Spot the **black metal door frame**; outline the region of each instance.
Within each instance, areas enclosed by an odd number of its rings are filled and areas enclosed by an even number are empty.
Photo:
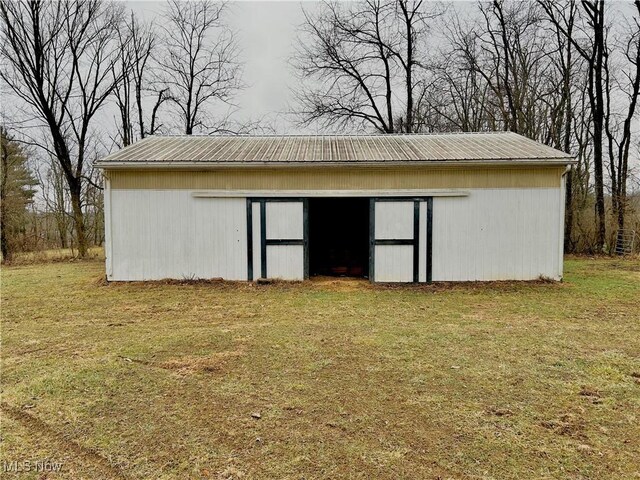
[[[267,247],[270,245],[303,245],[303,279],[309,279],[309,232],[308,209],[308,197],[248,197],[246,213],[247,219],[247,244],[248,280],[252,281],[254,277],[253,252],[253,204],[257,202],[260,206],[260,278],[267,278]],[[288,202],[290,203],[301,202],[303,206],[303,239],[266,239],[266,204],[269,202]]]
[[[375,282],[375,249],[376,245],[409,245],[413,246],[413,283],[419,283],[419,260],[420,248],[419,243],[420,221],[420,203],[425,201],[427,206],[426,253],[425,257],[426,265],[426,283],[432,282],[432,235],[433,213],[433,197],[370,197],[369,222],[369,238],[370,242],[369,253],[369,278],[371,282]],[[413,238],[409,239],[375,239],[375,208],[376,202],[408,202],[413,201],[414,212],[413,219]]]

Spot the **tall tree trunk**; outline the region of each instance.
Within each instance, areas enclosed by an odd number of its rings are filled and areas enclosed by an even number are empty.
[[[8,169],[8,149],[3,137],[2,142],[1,163],[2,172],[1,170],[0,199],[0,248],[2,256],[2,263],[7,262],[11,260],[11,254],[9,248],[6,230],[7,226],[7,218],[6,203],[7,191]]]
[[[410,133],[414,131],[414,126],[413,111],[414,107],[413,92],[413,75],[414,53],[414,43],[413,18],[414,12],[410,13],[405,2],[400,2],[400,6],[402,10],[404,18],[406,33],[406,76],[405,80],[406,84],[406,106],[407,110],[406,115],[405,132]]]
[[[81,258],[87,257],[88,249],[84,219],[81,202],[81,182],[74,182],[70,187],[70,194],[73,213],[74,223],[76,234],[78,253]]]
[[[629,150],[632,139],[632,134],[631,125],[635,115],[640,89],[640,42],[632,38],[627,45],[627,58],[635,67],[633,79],[631,83],[630,102],[628,108],[626,117],[624,121],[622,139],[619,144],[617,155],[617,169],[618,177],[617,182],[618,192],[617,205],[618,209],[617,214],[618,231],[624,230],[625,226],[625,218],[627,203],[627,187]],[[635,0],[634,3],[638,16],[635,20],[635,25],[640,25],[640,0]],[[633,53],[632,44],[635,48],[635,54]]]
[[[574,169],[572,165],[566,174],[565,206],[565,222],[564,245],[564,249],[565,253],[569,253],[573,251],[573,244],[572,240],[573,228],[573,207],[574,209],[573,200],[573,177]]]
[[[571,149],[571,141],[573,110],[571,89],[572,65],[572,45],[571,41],[573,30],[574,18],[572,14],[568,23],[567,30],[567,35],[569,38],[566,43],[566,55],[564,68],[563,89],[565,104],[564,135],[564,142],[563,149],[565,153],[570,153]],[[573,252],[573,243],[572,239],[573,231],[574,212],[573,191],[573,184],[574,168],[572,165],[566,174],[565,221],[564,252]],[[570,5],[571,12],[573,12],[573,4]]]
[[[60,247],[65,250],[68,246],[67,241],[67,237],[66,224],[63,219],[57,218],[56,224],[57,224],[58,233],[60,241]],[[55,214],[58,218],[61,214],[57,212]]]
[[[135,86],[136,96],[136,102],[138,113],[138,118],[140,135],[140,139],[144,139],[145,137],[144,119],[143,114],[142,102],[142,98],[141,85],[137,82]]]
[[[603,140],[605,116],[603,82],[603,72],[605,52],[604,4],[603,0],[597,0],[593,2],[583,2],[584,7],[590,10],[590,14],[593,21],[593,32],[594,36],[592,56],[590,62],[590,85],[589,89],[590,99],[593,110],[593,137],[595,198],[595,206],[597,221],[596,232],[597,250],[603,253],[606,243],[606,218],[604,196],[603,161]]]
[[[413,132],[413,92],[412,65],[413,61],[412,54],[412,46],[408,44],[407,51],[407,63],[406,86],[407,105],[406,124],[405,131],[409,133]]]
[[[505,120],[505,130],[509,130],[515,133],[522,133],[518,127],[518,114],[514,100],[514,96],[512,90],[512,82],[510,78],[511,65],[510,62],[511,55],[510,50],[510,40],[507,34],[509,28],[505,20],[501,1],[494,0],[493,5],[494,11],[499,21],[500,27],[500,33],[502,40],[502,48],[504,56],[504,78],[503,87],[507,97],[508,106],[510,118]]]
[[[595,193],[596,235],[596,251],[602,253],[604,249],[606,241],[605,211],[604,194],[603,169],[603,145],[604,115],[601,71],[599,73],[596,62],[590,66],[588,90],[592,112],[593,134],[592,133],[593,147],[594,179]]]
[[[597,245],[597,251],[603,252],[606,242],[606,227],[604,193],[602,154],[602,136],[603,130],[601,118],[597,121],[596,118],[602,110],[598,108],[594,114],[594,169],[595,194],[596,196],[595,203],[595,207],[597,219],[597,229],[596,233]]]

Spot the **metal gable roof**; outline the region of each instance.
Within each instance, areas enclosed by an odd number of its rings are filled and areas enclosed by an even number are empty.
[[[509,131],[492,133],[469,133],[382,135],[348,135],[304,136],[300,135],[174,136],[152,136],[111,154],[96,163],[100,168],[119,167],[181,167],[283,165],[298,165],[303,166],[326,165],[408,164],[425,163],[543,163],[568,164],[574,161],[572,156]]]

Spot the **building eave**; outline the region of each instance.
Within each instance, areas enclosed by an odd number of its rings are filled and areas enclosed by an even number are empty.
[[[487,166],[491,167],[528,166],[544,167],[549,166],[565,166],[577,164],[577,159],[570,157],[560,158],[538,159],[479,160],[462,160],[397,161],[385,161],[369,162],[365,161],[351,162],[255,162],[159,162],[155,161],[151,162],[138,161],[126,162],[119,161],[115,162],[103,161],[96,163],[96,167],[102,170],[138,170],[142,169],[159,170],[206,170],[229,169],[264,168],[268,169],[330,167],[338,168],[383,167],[452,167]]]

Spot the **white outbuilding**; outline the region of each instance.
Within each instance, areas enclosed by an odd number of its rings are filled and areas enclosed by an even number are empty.
[[[358,276],[377,282],[404,282],[561,279],[563,272],[563,238],[566,170],[575,160],[569,155],[516,134],[493,133],[345,136],[192,136],[150,137],[105,157],[97,164],[104,172],[105,242],[107,279],[116,281],[219,278],[248,281],[264,278],[299,280],[317,275]]]

